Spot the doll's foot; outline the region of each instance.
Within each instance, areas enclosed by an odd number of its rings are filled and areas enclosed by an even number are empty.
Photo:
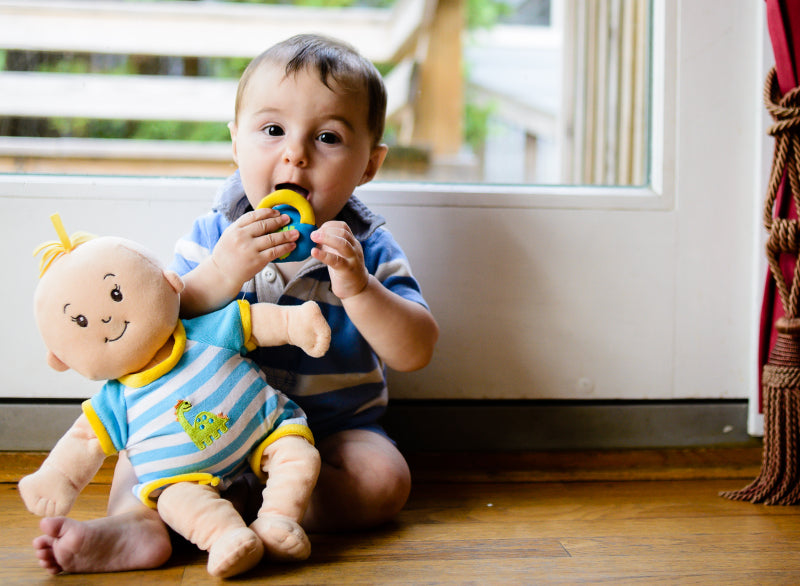
[[[130,513],[83,522],[63,517],[45,517],[38,523],[43,534],[32,541],[40,566],[52,575],[64,572],[76,573],[109,572],[157,568],[167,561],[172,551],[169,535],[164,525],[157,520]]]
[[[254,567],[262,559],[264,552],[264,546],[259,536],[250,529],[243,527],[226,533],[213,544],[209,550],[209,555],[207,567],[208,573],[213,576],[226,578],[240,574]]]
[[[276,515],[261,515],[250,527],[263,541],[268,557],[275,560],[305,560],[310,556],[311,545],[305,532],[299,524],[288,517]]]

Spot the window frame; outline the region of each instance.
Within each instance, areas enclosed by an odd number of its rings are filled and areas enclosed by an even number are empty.
[[[663,0],[652,0],[651,61],[649,119],[649,183],[643,186],[544,185],[540,184],[518,185],[375,181],[359,188],[358,193],[368,204],[404,206],[527,208],[558,209],[671,210],[674,205],[676,90],[676,48],[678,32],[678,3]],[[84,198],[170,198],[191,199],[215,190],[223,180],[216,178],[151,177],[74,175],[0,174],[0,196],[48,197],[56,193],[66,196]]]

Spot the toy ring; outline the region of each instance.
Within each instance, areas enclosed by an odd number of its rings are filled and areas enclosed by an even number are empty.
[[[281,213],[290,216],[291,222],[279,231],[287,231],[295,228],[300,234],[296,244],[296,248],[286,255],[275,260],[274,262],[291,262],[307,259],[315,245],[310,238],[310,233],[316,229],[313,209],[307,200],[297,192],[287,189],[280,189],[268,195],[258,204],[257,209],[266,208],[272,208]]]

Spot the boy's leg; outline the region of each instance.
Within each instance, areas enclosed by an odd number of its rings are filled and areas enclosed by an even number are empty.
[[[318,446],[322,460],[320,475],[303,523],[308,532],[331,532],[371,528],[392,520],[404,506],[410,493],[411,479],[408,465],[399,450],[383,435],[370,431],[357,429],[340,432],[324,439]]]
[[[78,573],[119,571],[156,568],[168,560],[172,551],[169,534],[165,525],[156,511],[150,509],[135,498],[131,491],[136,482],[136,476],[125,454],[121,453],[116,467],[109,497],[107,517],[84,522],[63,517],[43,518],[39,525],[44,534],[33,541],[41,566],[51,573],[67,572]]]
[[[250,526],[262,540],[270,557],[282,560],[301,560],[307,558],[310,553],[310,543],[303,529],[300,525],[316,483],[320,467],[320,457],[318,451],[305,438],[290,435],[278,439],[264,450],[261,465],[267,476],[267,482],[262,494],[262,504],[256,519]]]

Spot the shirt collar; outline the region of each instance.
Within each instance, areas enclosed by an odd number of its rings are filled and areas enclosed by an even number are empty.
[[[153,382],[173,369],[181,358],[185,350],[187,341],[185,329],[182,322],[179,320],[172,335],[173,341],[173,347],[169,356],[163,361],[147,369],[119,377],[119,382],[129,387],[136,388],[141,388]]]

